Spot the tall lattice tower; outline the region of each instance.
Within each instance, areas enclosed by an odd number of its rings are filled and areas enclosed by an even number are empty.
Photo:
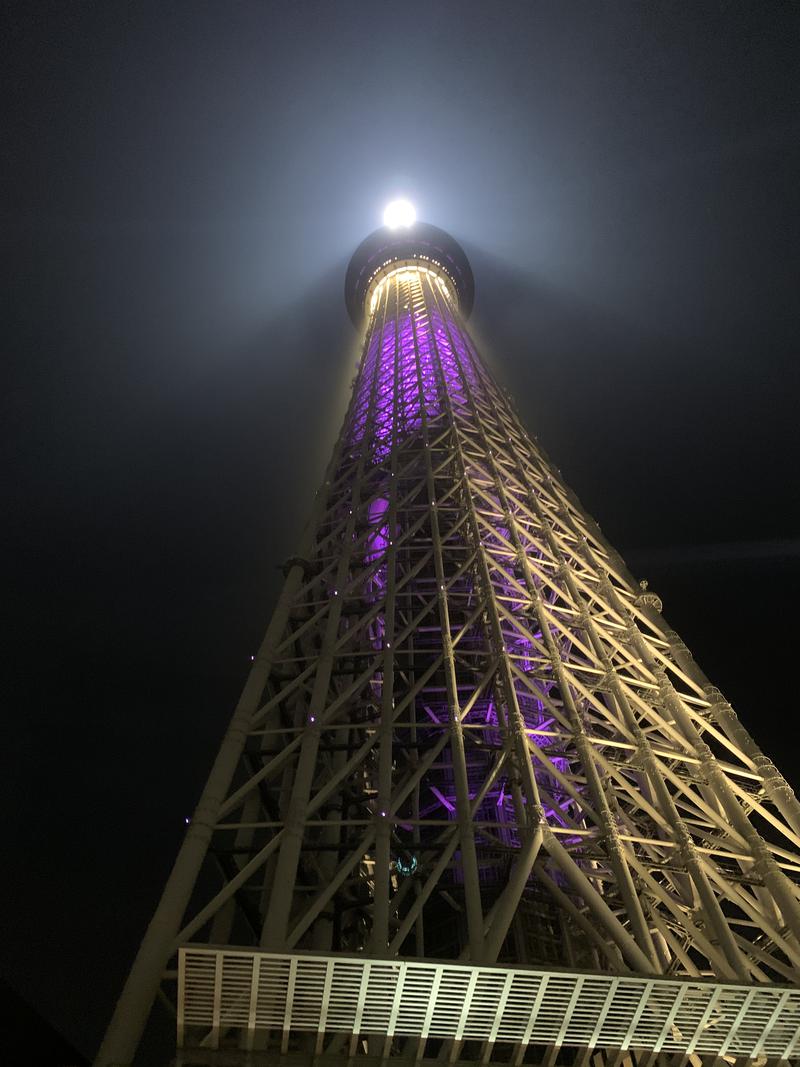
[[[800,1055],[800,809],[797,798],[663,620],[658,599],[638,585],[521,422],[480,358],[464,326],[474,297],[470,265],[456,241],[429,225],[374,232],[355,253],[346,278],[347,308],[366,334],[348,410],[303,545],[289,561],[278,605],[97,1059],[100,1066],[131,1064],[152,1003],[160,992],[176,1007],[178,1064],[381,1063],[386,1059],[447,1063],[666,1063],[781,1060]]]

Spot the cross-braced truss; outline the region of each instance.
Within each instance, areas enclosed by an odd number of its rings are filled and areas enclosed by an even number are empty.
[[[794,795],[661,617],[659,599],[639,587],[519,419],[479,358],[461,320],[448,282],[431,263],[409,262],[391,268],[374,283],[364,353],[344,425],[301,554],[289,560],[283,593],[126,992],[128,1013],[145,1013],[168,958],[189,942],[244,946],[275,953],[364,954],[378,960],[434,959],[475,966],[554,967],[580,972],[787,985],[800,976],[800,808]],[[226,1030],[218,1022],[213,1038],[202,1026],[185,1029],[186,1042],[224,1046]],[[272,1048],[271,1024],[253,1022],[247,1048]],[[169,971],[163,990],[175,997]]]

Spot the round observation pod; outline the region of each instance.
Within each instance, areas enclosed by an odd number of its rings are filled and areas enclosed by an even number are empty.
[[[396,228],[382,227],[370,234],[357,248],[350,261],[345,280],[345,302],[351,319],[357,327],[363,321],[366,297],[375,278],[389,270],[394,262],[417,262],[439,268],[452,284],[457,295],[460,313],[466,319],[470,315],[474,301],[474,279],[467,256],[456,240],[443,230],[427,223],[415,222],[410,225]]]

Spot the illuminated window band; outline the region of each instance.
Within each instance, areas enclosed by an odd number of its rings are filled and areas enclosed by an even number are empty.
[[[384,267],[380,270],[370,284],[367,295],[369,313],[371,317],[383,296],[385,285],[393,278],[401,282],[414,280],[416,275],[423,274],[429,275],[435,280],[445,297],[451,302],[455,302],[455,296],[448,284],[449,279],[444,269],[432,261],[423,262],[421,258],[393,263],[391,269],[384,273]]]

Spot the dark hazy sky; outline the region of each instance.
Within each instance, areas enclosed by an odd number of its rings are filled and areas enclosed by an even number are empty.
[[[279,565],[292,549],[341,418],[359,347],[341,299],[346,260],[394,194],[410,196],[424,219],[453,232],[470,254],[476,277],[475,335],[523,414],[609,537],[664,600],[665,613],[759,739],[800,786],[796,717],[800,518],[797,494],[798,225],[800,24],[793,3],[411,2],[37,3],[4,4],[2,231],[5,269],[3,396],[5,652],[2,914],[12,923],[0,959],[4,976],[84,1051],[92,1054],[177,846],[275,597]]]

